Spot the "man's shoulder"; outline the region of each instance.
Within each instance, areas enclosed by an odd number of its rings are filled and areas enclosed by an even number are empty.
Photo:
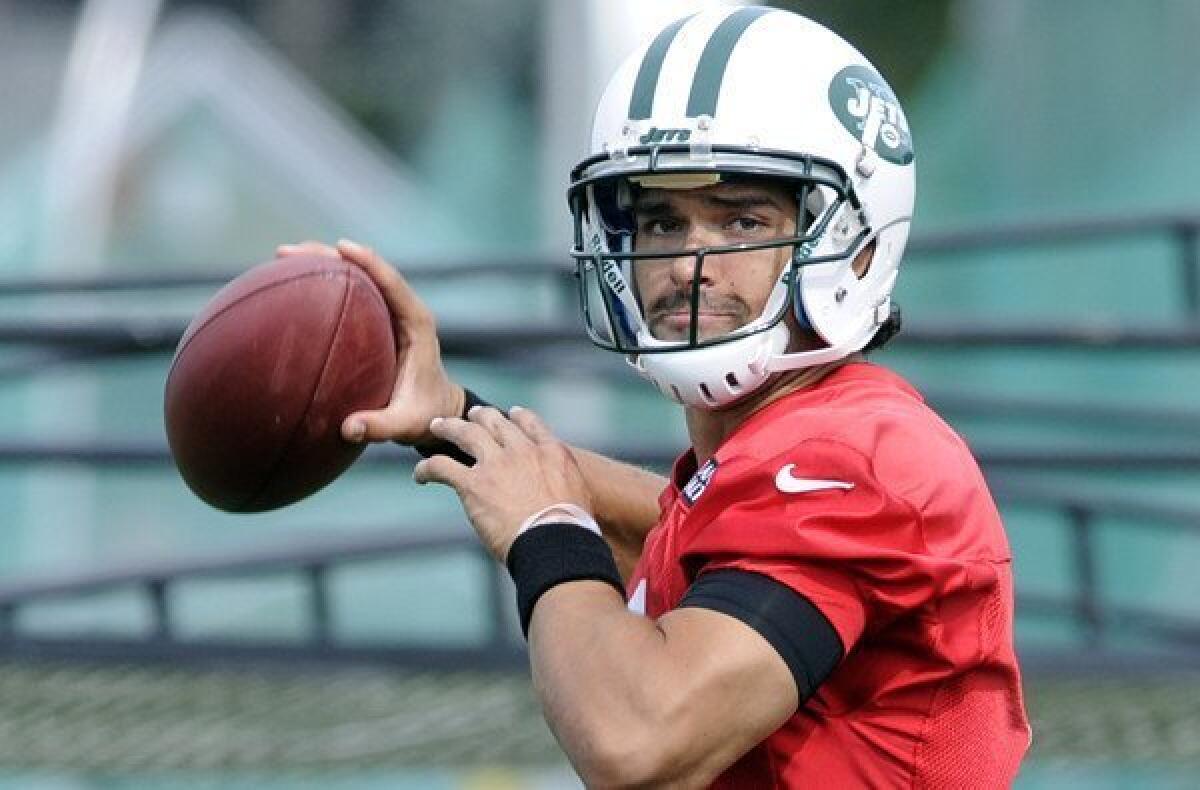
[[[746,487],[755,479],[778,488],[784,471],[802,479],[855,481],[913,502],[919,508],[948,493],[976,490],[984,484],[973,455],[963,439],[927,404],[915,389],[896,374],[874,365],[848,365],[814,389],[787,396],[748,422],[719,453],[725,486]],[[793,484],[784,478],[784,489]]]
[[[738,456],[747,462],[775,460],[793,449],[812,443],[844,446],[848,451],[872,457],[884,444],[899,443],[913,450],[926,446],[963,449],[961,439],[924,401],[916,389],[897,374],[873,364],[854,364],[843,367],[813,387],[790,394],[748,419],[733,435],[723,450],[726,457]]]

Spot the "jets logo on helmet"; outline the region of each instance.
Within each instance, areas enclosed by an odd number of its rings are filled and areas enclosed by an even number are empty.
[[[632,366],[668,396],[695,408],[720,409],[756,391],[776,373],[835,361],[864,348],[890,318],[890,296],[906,241],[914,196],[913,148],[904,113],[889,86],[860,52],[835,34],[798,14],[760,7],[707,10],[673,22],[625,61],[612,77],[596,110],[589,156],[573,169],[568,196],[575,223],[574,257],[578,266],[584,321],[593,343],[626,355]],[[691,190],[747,180],[783,186],[796,211],[793,233],[769,240],[692,249],[652,249],[639,241],[635,210],[645,190]],[[771,248],[788,252],[760,315],[718,334],[698,331],[699,307],[707,297],[700,285],[707,267],[727,256]],[[691,260],[690,325],[675,336],[653,331],[637,276],[657,262]],[[874,242],[870,266],[861,277],[851,267],[856,254]],[[816,342],[795,343],[792,332],[811,333]]]
[[[830,104],[835,114],[849,132],[880,156],[893,164],[908,165],[913,159],[910,133],[899,103],[891,89],[878,74],[860,65],[852,65],[842,70],[832,81],[829,92]]]

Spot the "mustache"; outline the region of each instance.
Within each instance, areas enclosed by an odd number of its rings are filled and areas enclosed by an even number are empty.
[[[720,297],[702,289],[699,294],[699,312],[705,312],[744,315],[748,312],[748,305],[740,298],[733,295]],[[676,290],[664,294],[653,301],[647,308],[647,314],[657,314],[667,312],[674,312],[685,309],[690,310],[692,302],[691,290]]]

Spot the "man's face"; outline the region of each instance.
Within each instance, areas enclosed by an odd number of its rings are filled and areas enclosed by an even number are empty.
[[[635,204],[636,252],[660,252],[756,242],[791,236],[795,233],[796,199],[785,186],[767,183],[722,183],[690,189],[643,189]],[[736,253],[706,256],[699,278],[698,340],[717,338],[742,327],[762,314],[770,295],[792,253],[791,245]],[[634,268],[634,278],[650,331],[656,339],[668,341],[688,340],[692,289],[697,276],[694,255],[637,262]]]

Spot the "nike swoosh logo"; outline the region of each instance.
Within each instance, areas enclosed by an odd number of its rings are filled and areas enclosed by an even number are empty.
[[[776,476],[775,481],[777,488],[784,493],[803,493],[834,489],[849,490],[854,488],[854,484],[842,481],[794,477],[791,472],[795,469],[795,464],[787,464],[780,469]]]

